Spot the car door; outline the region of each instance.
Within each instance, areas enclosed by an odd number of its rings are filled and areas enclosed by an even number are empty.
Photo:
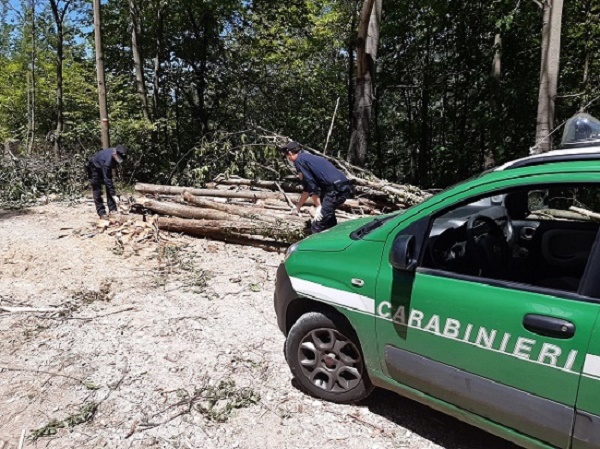
[[[390,263],[382,263],[376,294],[377,334],[383,372],[391,379],[541,441],[560,448],[569,447],[579,382],[588,344],[600,307],[592,298],[576,293],[521,283],[508,278],[499,279],[425,266],[422,256],[416,270],[393,268]],[[415,252],[427,247],[430,236],[429,216],[389,236],[385,251],[391,253],[396,242],[417,241]]]

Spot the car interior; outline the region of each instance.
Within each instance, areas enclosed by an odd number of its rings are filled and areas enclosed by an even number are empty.
[[[465,275],[496,279],[570,292],[578,291],[600,224],[600,187],[587,185],[567,186],[562,185],[509,191],[489,198],[480,198],[477,202],[452,208],[434,219],[421,265],[426,268],[437,269]]]

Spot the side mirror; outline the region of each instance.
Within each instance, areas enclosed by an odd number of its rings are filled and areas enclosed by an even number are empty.
[[[406,271],[414,271],[417,265],[416,254],[416,241],[414,236],[402,234],[396,237],[392,245],[392,247],[389,260],[391,265],[396,269]]]

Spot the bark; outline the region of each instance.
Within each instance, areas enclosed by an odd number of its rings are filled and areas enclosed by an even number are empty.
[[[159,229],[171,232],[180,232],[191,235],[210,238],[224,241],[230,243],[250,245],[268,250],[275,250],[285,248],[289,246],[289,242],[271,240],[261,235],[244,234],[236,233],[230,229],[226,230],[220,227],[214,227],[208,226],[204,223],[196,221],[174,218],[159,217],[157,220],[157,225]]]
[[[306,236],[305,229],[298,227],[288,228],[263,226],[256,223],[244,221],[232,222],[217,220],[218,221],[204,220],[194,220],[178,218],[172,218],[158,217],[157,222],[159,229],[174,232],[181,232],[192,235],[197,235],[215,238],[232,238],[265,242],[273,243],[290,243]]]
[[[230,220],[234,221],[239,217],[229,214],[218,211],[201,209],[196,207],[186,206],[169,202],[165,202],[150,200],[143,200],[139,202],[143,207],[159,214],[175,216],[176,217],[192,219],[213,220]]]
[[[553,149],[550,134],[554,126],[555,106],[555,99],[557,92],[559,69],[561,32],[563,0],[547,0],[544,4],[544,10],[542,34],[540,82],[536,132],[536,143],[532,150],[533,155],[549,151]]]

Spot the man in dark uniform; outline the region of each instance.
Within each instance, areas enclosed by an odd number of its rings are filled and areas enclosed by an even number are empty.
[[[104,185],[107,192],[107,201],[109,212],[118,212],[119,199],[116,193],[112,177],[112,170],[127,157],[128,149],[122,145],[118,145],[115,147],[107,148],[98,152],[87,161],[86,166],[87,174],[92,187],[94,201],[97,212],[101,219],[106,217],[106,211],[103,200],[102,187]]]
[[[318,233],[334,226],[338,223],[335,214],[336,209],[352,196],[352,190],[347,177],[325,158],[302,151],[300,145],[296,142],[290,142],[279,149],[295,167],[302,182],[303,192],[292,212],[298,214],[301,208],[310,196],[316,208],[314,218],[311,225],[312,233]]]

